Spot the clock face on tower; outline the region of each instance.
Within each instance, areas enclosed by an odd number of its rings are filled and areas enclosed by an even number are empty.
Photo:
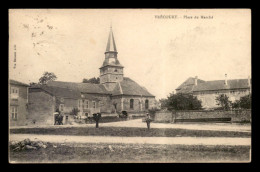
[[[115,58],[109,58],[109,63],[115,63]]]

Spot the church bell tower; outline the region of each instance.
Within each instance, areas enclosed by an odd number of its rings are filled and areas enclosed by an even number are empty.
[[[120,63],[117,57],[118,52],[117,51],[113,33],[112,28],[111,26],[106,49],[105,54],[105,58],[103,64],[99,69],[100,69],[100,84],[103,84],[108,91],[112,91],[116,85],[117,82],[121,82],[123,79],[123,68],[124,68]]]

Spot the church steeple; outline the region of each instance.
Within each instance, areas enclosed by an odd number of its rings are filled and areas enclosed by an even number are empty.
[[[105,58],[103,63],[101,67],[100,68],[100,83],[104,85],[105,86],[107,90],[112,91],[114,88],[117,82],[121,82],[123,79],[123,67],[120,63],[117,57],[118,52],[117,51],[117,50],[113,33],[112,28],[111,26],[106,49],[105,54]]]
[[[107,44],[106,53],[109,52],[117,52],[116,46],[113,33],[112,29],[112,25],[110,28],[110,31]]]

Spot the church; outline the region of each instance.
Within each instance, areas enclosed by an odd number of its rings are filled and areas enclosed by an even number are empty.
[[[123,111],[134,114],[135,113],[143,113],[156,106],[155,96],[150,93],[146,88],[141,86],[133,80],[124,76],[124,66],[119,62],[117,49],[112,29],[111,27],[110,30],[103,63],[99,69],[100,73],[100,84],[56,81],[51,81],[44,85],[37,85],[29,88],[29,115],[31,119],[42,116],[41,120],[42,122],[46,120],[53,124],[53,114],[56,109],[58,109],[66,115],[70,114],[73,108],[78,108],[80,116],[90,115],[97,112],[100,112],[104,114],[119,113]]]

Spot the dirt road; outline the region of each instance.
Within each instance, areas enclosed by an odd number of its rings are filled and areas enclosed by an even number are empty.
[[[239,138],[217,137],[122,137],[100,136],[75,136],[53,135],[46,135],[20,134],[11,134],[9,138],[10,141],[20,141],[24,139],[28,138],[33,141],[35,140],[39,140],[47,142],[60,143],[68,143],[66,142],[73,143],[122,143],[131,144],[129,143],[136,144],[160,144],[179,145],[177,144],[186,145],[237,145],[250,146],[251,144],[251,139],[249,138]]]
[[[151,122],[151,128],[173,128],[180,129],[199,130],[203,130],[224,131],[232,131],[247,132],[251,132],[251,126],[250,124],[244,125],[239,124],[219,123],[195,123],[197,124],[191,123],[181,123],[177,124],[165,123],[155,123]],[[117,122],[106,123],[102,123],[98,124],[101,126],[108,127],[129,127],[146,128],[146,123],[142,122],[142,119],[136,119],[134,120],[123,121]],[[56,128],[85,127],[95,127],[95,124],[80,124],[76,125],[71,125],[53,126],[55,125],[49,126],[22,126],[10,127],[13,128]]]

